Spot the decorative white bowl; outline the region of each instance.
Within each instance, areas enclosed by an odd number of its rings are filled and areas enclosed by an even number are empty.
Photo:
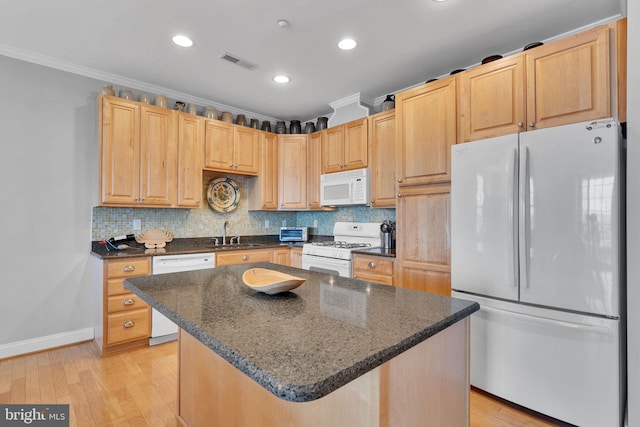
[[[274,294],[291,290],[296,288],[305,282],[306,279],[294,276],[277,271],[261,268],[254,268],[245,271],[242,277],[244,283],[252,289],[268,294]]]

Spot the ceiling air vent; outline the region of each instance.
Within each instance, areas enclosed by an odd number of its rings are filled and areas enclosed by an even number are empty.
[[[247,69],[252,70],[256,68],[258,64],[255,64],[249,61],[245,60],[227,52],[224,53],[224,54],[220,56],[220,58],[227,61]]]

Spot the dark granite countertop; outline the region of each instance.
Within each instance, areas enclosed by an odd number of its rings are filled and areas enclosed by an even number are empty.
[[[278,235],[263,235],[261,236],[241,236],[241,245],[214,245],[213,241],[213,237],[191,238],[178,238],[168,243],[165,248],[155,249],[146,249],[143,245],[136,242],[127,242],[130,248],[122,250],[117,250],[107,251],[105,245],[100,245],[98,241],[92,241],[91,254],[101,259],[123,258],[162,255],[172,255],[213,252],[235,250],[269,248],[275,248],[285,246],[302,246],[302,243],[280,243]],[[333,240],[333,236],[315,236],[309,241],[316,241]]]
[[[356,249],[352,250],[352,253],[359,254],[379,256],[395,258],[396,256],[396,248],[390,248],[386,249],[384,248],[373,248],[369,249]]]
[[[203,270],[126,279],[124,285],[227,361],[275,395],[289,401],[300,402],[314,400],[326,395],[414,346],[479,309],[479,304],[468,301],[267,263],[257,263]],[[306,282],[293,291],[269,296],[251,289],[242,282],[243,271],[254,267],[268,268],[305,278]]]

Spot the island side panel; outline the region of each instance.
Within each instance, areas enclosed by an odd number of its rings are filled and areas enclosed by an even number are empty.
[[[432,425],[467,426],[469,405],[469,322],[467,318],[442,331],[420,344],[320,399],[303,403],[289,402],[276,397],[184,331],[180,332],[178,419],[184,427],[212,426],[267,427],[285,426],[330,427],[341,425],[368,427],[386,427],[402,425]]]

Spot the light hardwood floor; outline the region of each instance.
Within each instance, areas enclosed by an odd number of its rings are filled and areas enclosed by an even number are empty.
[[[93,344],[89,342],[0,361],[0,404],[14,403],[27,404],[70,403],[70,426],[88,427],[119,426],[176,426],[175,415],[177,387],[177,343],[173,342],[147,348],[138,349],[102,358],[98,356]],[[513,406],[478,390],[471,390],[470,426],[558,426],[565,425]]]

